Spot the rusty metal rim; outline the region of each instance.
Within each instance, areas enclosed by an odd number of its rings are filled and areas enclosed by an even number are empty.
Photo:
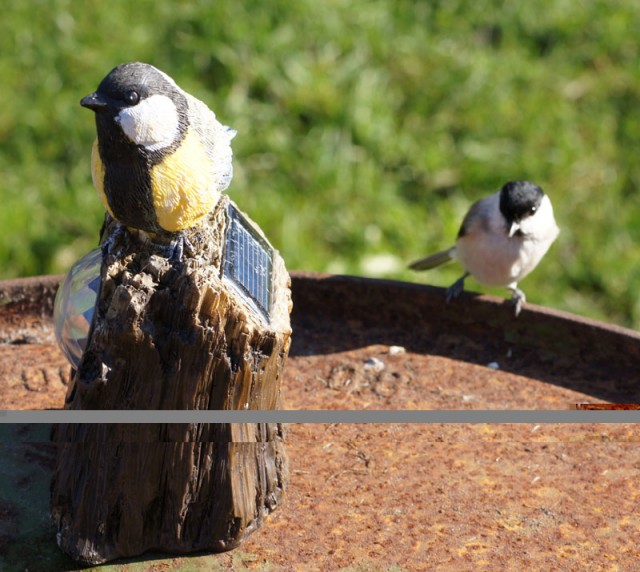
[[[454,385],[465,372],[482,372],[487,365],[495,363],[500,371],[497,376],[518,375],[521,383],[523,379],[537,380],[606,401],[618,403],[640,403],[636,374],[640,361],[640,332],[548,308],[527,304],[518,318],[514,317],[512,307],[499,298],[465,292],[456,302],[445,304],[445,289],[420,284],[360,277],[302,272],[291,272],[293,342],[289,356],[303,363],[346,363],[362,349],[398,347],[418,363],[427,355],[432,368],[443,365],[449,372],[446,382]],[[60,276],[42,276],[0,282],[0,343],[5,344],[52,344],[51,313]]]
[[[431,297],[441,301],[444,297],[445,289],[438,287],[416,283],[348,275],[339,275],[301,271],[291,271],[292,291],[302,290],[309,284],[330,283],[332,287],[339,285],[344,288],[353,285],[390,293],[397,292],[408,296]],[[25,301],[40,302],[39,296],[54,295],[63,275],[43,275],[37,276],[4,280],[0,280],[0,307],[6,304]],[[631,329],[548,307],[527,303],[523,310],[523,314],[536,315],[540,317],[569,322],[577,326],[605,331],[640,342],[640,332]],[[498,312],[505,309],[504,299],[493,296],[471,292],[464,292],[461,297],[462,302],[474,308],[494,309]]]
[[[444,301],[446,289],[439,287],[416,283],[348,275],[339,275],[301,271],[291,271],[293,289],[304,287],[304,282],[317,283],[323,281],[330,281],[335,285],[357,285],[386,291],[390,293],[394,291],[402,293],[408,296],[431,297],[439,301]],[[522,310],[522,314],[536,315],[542,317],[569,322],[585,328],[602,330],[632,339],[640,342],[640,332],[625,327],[578,315],[548,307],[527,303]],[[495,309],[498,313],[508,309],[504,299],[489,295],[466,291],[459,297],[463,304],[476,308]]]

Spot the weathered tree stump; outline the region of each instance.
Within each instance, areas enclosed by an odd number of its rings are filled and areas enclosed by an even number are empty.
[[[52,514],[58,527],[58,543],[61,549],[77,561],[87,564],[97,564],[118,558],[138,555],[150,550],[177,553],[188,553],[201,550],[224,551],[235,547],[261,524],[263,518],[279,505],[286,484],[287,467],[281,426],[276,424],[110,425],[58,425],[56,440],[58,446],[56,472],[52,487]]]
[[[181,262],[169,259],[155,241],[121,230],[115,222],[104,230],[118,256],[108,256],[101,268],[102,283],[95,309],[90,338],[67,394],[66,409],[187,409],[280,409],[280,380],[291,340],[289,275],[277,251],[255,277],[248,266],[246,279],[265,279],[268,296],[253,285],[244,285],[232,266],[241,264],[244,254],[234,251],[235,232],[248,232],[255,244],[268,246],[258,229],[246,222],[238,225],[238,212],[225,195],[203,226],[190,230],[186,236],[193,249]],[[203,550],[221,551],[233,548],[279,504],[287,481],[287,461],[281,424],[207,424],[58,425],[53,432],[59,451],[51,491],[51,511],[58,528],[58,543],[62,550],[81,563],[95,564],[152,550],[181,553]],[[259,267],[267,259],[253,252]]]

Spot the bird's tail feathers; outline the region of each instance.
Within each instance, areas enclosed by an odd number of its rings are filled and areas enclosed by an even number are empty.
[[[419,271],[428,270],[453,260],[455,250],[455,246],[446,250],[441,251],[426,257],[413,262],[409,266],[410,269]]]

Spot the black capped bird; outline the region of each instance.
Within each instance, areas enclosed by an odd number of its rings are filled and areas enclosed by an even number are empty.
[[[97,90],[81,100],[81,105],[95,111],[97,138],[93,146],[91,166],[93,182],[108,213],[125,227],[144,231],[152,236],[159,234],[174,234],[181,254],[181,231],[198,225],[217,203],[222,193],[229,185],[233,175],[231,141],[237,132],[218,121],[214,113],[202,102],[184,91],[167,75],[150,64],[135,62],[116,66],[100,83]]]
[[[472,274],[480,283],[490,286],[504,286],[511,290],[516,317],[520,312],[523,304],[526,300],[524,292],[518,288],[518,283],[536,267],[560,232],[556,224],[550,199],[539,186],[527,181],[513,181],[505,184],[500,191],[481,199],[472,205],[462,223],[455,246],[413,262],[409,267],[415,270],[427,270],[452,260],[458,260],[466,272],[447,291],[447,302],[456,297],[463,291],[465,278]]]

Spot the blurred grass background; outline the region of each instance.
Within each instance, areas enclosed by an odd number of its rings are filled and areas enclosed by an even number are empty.
[[[452,244],[466,209],[475,200],[513,179],[529,179],[541,185],[552,198],[562,233],[538,269],[521,283],[530,301],[640,329],[640,39],[640,3],[620,0],[517,2],[466,0],[440,2],[327,0],[210,2],[5,0],[0,29],[0,278],[63,272],[96,243],[104,211],[90,180],[89,155],[95,129],[92,114],[77,104],[117,63],[138,60],[153,63],[213,109],[221,121],[239,130],[234,142],[235,176],[228,193],[261,227],[285,258],[288,268],[398,278],[448,286],[462,273],[456,264],[423,275],[406,271],[408,261]],[[507,296],[507,291],[485,290],[469,279],[467,288]]]

